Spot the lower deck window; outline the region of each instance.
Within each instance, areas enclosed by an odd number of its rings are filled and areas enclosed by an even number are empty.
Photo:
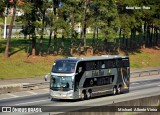
[[[110,76],[97,77],[93,78],[86,78],[85,82],[84,83],[83,87],[87,87],[98,86],[111,84],[113,82],[114,76],[112,75]]]

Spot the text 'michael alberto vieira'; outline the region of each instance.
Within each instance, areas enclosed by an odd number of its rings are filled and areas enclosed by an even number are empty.
[[[129,107],[131,108],[127,107],[128,108],[124,107],[118,107],[118,112],[157,112],[158,111],[157,108],[147,107]]]

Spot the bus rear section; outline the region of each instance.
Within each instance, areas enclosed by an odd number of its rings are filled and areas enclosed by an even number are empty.
[[[75,77],[75,91],[79,92],[79,96],[82,100],[84,99],[88,99],[93,97],[102,95],[111,94],[115,95],[116,94],[120,94],[127,91],[128,93],[129,91],[130,74],[129,59],[128,57],[119,57],[117,58],[112,58],[92,60],[82,61],[77,64],[77,69],[79,68],[83,68],[85,69],[80,69],[80,73],[78,70],[77,73],[78,73]]]

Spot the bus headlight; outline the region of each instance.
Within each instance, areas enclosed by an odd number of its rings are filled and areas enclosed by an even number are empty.
[[[50,95],[53,96],[54,94],[54,93],[51,89],[50,91]]]
[[[67,91],[67,96],[72,96],[73,94],[73,90],[72,90],[68,92]]]

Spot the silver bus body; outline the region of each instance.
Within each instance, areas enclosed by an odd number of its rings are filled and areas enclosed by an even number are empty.
[[[125,91],[129,91],[130,74],[129,57],[127,56],[108,56],[102,55],[104,56],[98,56],[82,58],[68,58],[56,61],[55,62],[53,66],[55,66],[55,63],[60,63],[57,61],[71,63],[73,64],[74,61],[75,67],[74,66],[75,71],[74,72],[70,72],[68,73],[64,71],[61,73],[62,72],[53,71],[53,69],[51,73],[50,88],[50,94],[52,98],[65,99],[88,99],[92,97],[108,94],[119,94]],[[64,65],[61,67],[64,67],[65,69]],[[62,71],[62,69],[59,70]]]

